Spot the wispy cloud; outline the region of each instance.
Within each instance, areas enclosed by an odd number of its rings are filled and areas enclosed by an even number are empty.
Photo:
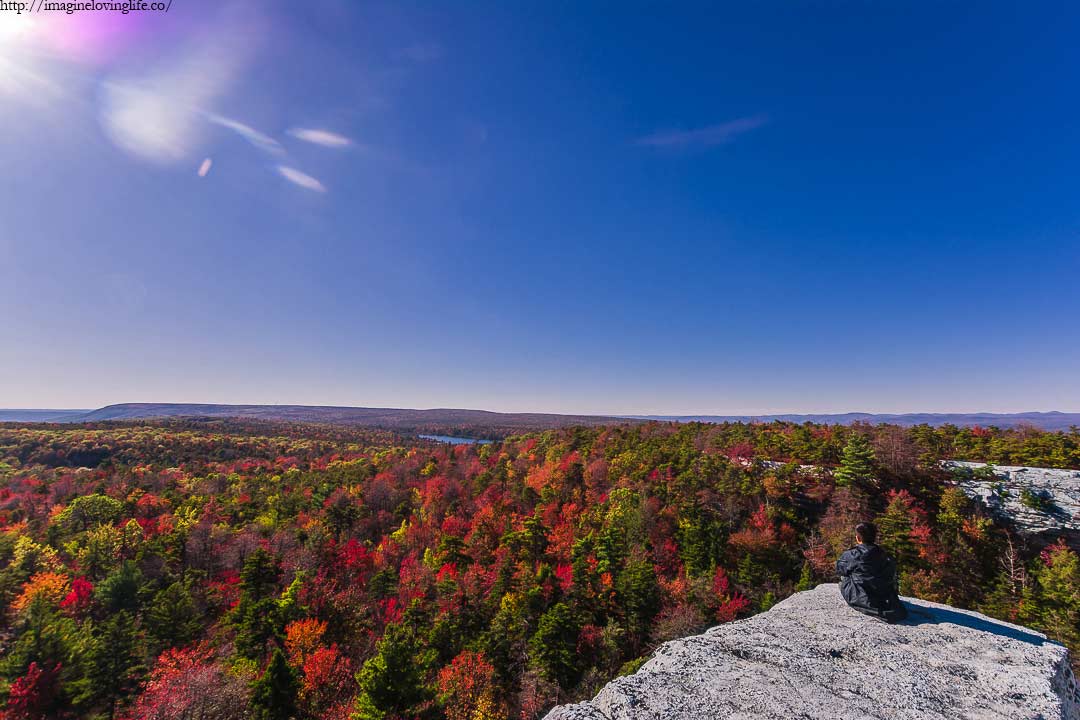
[[[133,85],[108,82],[103,86],[101,117],[102,126],[108,137],[120,148],[139,158],[164,165],[183,161],[200,140],[201,127],[197,115],[187,107],[211,94],[210,90],[192,86],[169,90],[169,94],[146,90]]]
[[[281,176],[290,182],[300,187],[317,192],[324,193],[328,190],[319,180],[303,172],[291,167],[283,165],[279,165],[277,169]]]
[[[343,148],[351,146],[354,142],[349,138],[344,136],[330,131],[320,129],[298,128],[289,129],[289,135],[300,140],[329,148]]]
[[[246,126],[208,112],[235,86],[254,57],[259,32],[250,31],[252,24],[261,25],[255,4],[227,3],[228,7],[210,31],[166,53],[156,62],[147,67],[137,63],[119,63],[117,73],[109,75],[104,81],[100,101],[100,122],[109,139],[123,150],[139,158],[164,165],[185,162],[204,144],[208,120],[230,128],[256,143],[259,134]]]
[[[212,159],[208,157],[202,161],[197,173],[200,178],[205,178],[209,173],[212,167],[213,163]]]
[[[283,150],[279,142],[266,134],[261,132],[246,124],[214,113],[208,113],[207,118],[210,122],[233,131],[254,146],[266,152],[273,154],[281,154]]]
[[[700,128],[689,130],[669,130],[657,132],[637,139],[636,145],[660,148],[703,147],[712,147],[730,142],[739,136],[765,125],[769,121],[766,115],[754,115]]]

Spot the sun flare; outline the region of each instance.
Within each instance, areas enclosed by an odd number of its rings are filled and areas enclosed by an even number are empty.
[[[23,47],[34,31],[36,23],[29,14],[4,13],[0,18],[0,54],[5,54]]]

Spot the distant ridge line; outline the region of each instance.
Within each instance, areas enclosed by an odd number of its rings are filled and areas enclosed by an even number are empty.
[[[88,411],[54,411],[24,410],[0,410],[0,421],[76,423],[173,418],[226,418],[256,420],[270,420],[375,427],[406,432],[423,432],[431,430],[456,430],[468,437],[506,436],[510,434],[578,425],[597,426],[627,421],[613,416],[567,415],[540,413],[502,413],[482,410],[437,408],[433,409],[371,408],[342,406],[194,404],[188,403],[123,403]]]
[[[406,431],[421,431],[435,427],[454,427],[466,430],[494,429],[503,434],[579,425],[593,426],[624,422],[660,421],[721,423],[726,422],[810,422],[820,424],[885,423],[907,426],[920,425],[994,426],[1003,428],[1031,426],[1044,430],[1065,430],[1080,425],[1080,414],[1056,411],[1007,413],[873,413],[859,412],[806,414],[790,413],[743,415],[583,415],[548,413],[505,413],[485,410],[444,408],[420,409],[301,405],[244,405],[177,403],[122,403],[91,410],[50,410],[46,409],[0,410],[0,422],[43,422],[74,423],[180,417],[234,418],[369,426]]]
[[[626,415],[628,419],[661,421],[722,423],[727,422],[769,422],[778,421],[798,423],[837,424],[845,425],[860,422],[875,424],[883,423],[907,426],[924,424],[935,426],[950,424],[961,426],[984,426],[1009,427],[1032,426],[1045,430],[1066,430],[1074,426],[1080,426],[1080,414],[1057,411],[1033,412],[1013,413],[868,413],[862,412],[811,414],[711,415]]]

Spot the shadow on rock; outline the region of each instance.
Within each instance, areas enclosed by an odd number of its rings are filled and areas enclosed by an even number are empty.
[[[931,608],[915,606],[909,603],[904,603],[909,611],[909,617],[896,625],[909,626],[949,623],[985,632],[997,634],[1001,636],[1039,646],[1053,642],[1048,640],[1043,636],[1031,631],[960,612],[941,608]]]

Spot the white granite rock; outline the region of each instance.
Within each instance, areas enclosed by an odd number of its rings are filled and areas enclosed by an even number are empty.
[[[714,627],[706,633],[663,644],[637,673],[611,681],[591,702],[553,708],[545,720],[945,720],[1075,720],[1080,718],[1080,694],[1064,647],[1029,629],[997,621],[976,613],[905,597],[910,619],[893,626],[848,609],[834,583],[794,595],[758,616]]]
[[[1080,533],[1080,471],[1016,466],[994,466],[995,481],[971,478],[959,481],[958,485],[970,496],[983,502],[992,513],[1009,519],[1021,531],[1034,534],[1051,533]],[[1029,507],[1023,500],[1025,491],[1049,500],[1048,507],[1042,509]],[[965,467],[973,470],[985,467],[984,463],[952,461],[942,464],[947,467]]]

